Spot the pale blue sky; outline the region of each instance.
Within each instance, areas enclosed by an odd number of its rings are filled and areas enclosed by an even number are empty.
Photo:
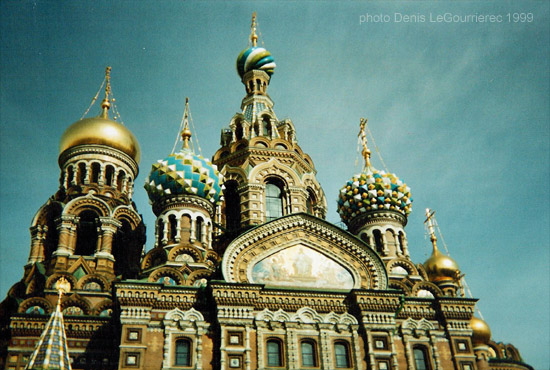
[[[436,208],[436,216],[452,256],[460,265],[496,340],[514,343],[526,360],[537,369],[549,369],[549,161],[549,1],[373,2],[276,2],[112,1],[4,1],[0,3],[0,93],[0,172],[0,294],[3,298],[11,285],[21,278],[30,247],[29,224],[35,212],[58,189],[58,142],[63,131],[83,114],[102,81],[105,66],[111,65],[113,90],[124,123],[134,132],[142,147],[141,172],[136,182],[135,201],[147,224],[150,241],[154,219],[142,184],[152,163],[170,153],[188,95],[203,154],[209,158],[219,146],[219,132],[239,109],[244,92],[234,66],[237,55],[247,44],[251,13],[257,10],[262,42],[278,63],[269,89],[279,119],[292,118],[303,150],[312,156],[329,203],[328,221],[338,222],[335,203],[339,189],[355,171],[356,139],[360,117],[366,116],[387,167],[410,185],[414,201],[407,231],[412,258],[417,263],[425,261],[431,251],[423,229],[424,208]],[[502,15],[502,23],[429,22],[430,15]],[[533,13],[533,22],[507,22],[508,12]],[[398,23],[399,13],[425,17],[425,22]],[[366,14],[388,16],[390,22],[359,22]],[[375,155],[374,166],[383,168]],[[98,114],[97,105],[89,114]]]

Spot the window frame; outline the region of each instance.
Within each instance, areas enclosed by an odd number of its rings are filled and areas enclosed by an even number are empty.
[[[265,350],[266,356],[266,367],[271,368],[278,368],[285,367],[284,354],[284,348],[282,339],[277,337],[271,337],[266,340],[265,344],[266,352]],[[277,365],[270,364],[269,359],[270,359],[269,354],[270,354],[269,349],[269,343],[276,343],[278,346],[278,360],[279,360]]]
[[[193,354],[192,356],[193,348],[193,341],[191,338],[187,337],[178,337],[173,341],[174,345],[173,360],[172,362],[174,367],[178,367],[185,368],[193,367]],[[178,342],[183,342],[188,344],[188,363],[186,364],[178,363]]]
[[[318,368],[319,366],[318,352],[317,343],[314,339],[307,338],[300,340],[300,365],[305,368]],[[311,345],[312,351],[311,358],[313,362],[313,365],[306,365],[304,362],[304,350],[303,345],[307,344]]]
[[[431,358],[428,347],[424,345],[415,345],[412,349],[413,353],[414,367],[415,370],[432,370]],[[423,355],[424,365],[424,369],[419,368],[418,365],[418,360],[419,360],[416,355],[417,351],[421,351]]]
[[[334,341],[333,346],[334,360],[334,364],[335,368],[340,369],[348,369],[353,368],[352,356],[351,355],[350,345],[348,341],[344,340],[340,339],[342,340],[338,340]],[[344,357],[346,362],[346,366],[339,366],[338,361],[338,359],[339,355],[337,354],[336,347],[338,345],[342,345],[344,348],[345,354],[344,352]]]

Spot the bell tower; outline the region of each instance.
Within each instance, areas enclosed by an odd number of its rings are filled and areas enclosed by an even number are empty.
[[[258,37],[256,33],[257,25],[255,13],[252,18],[249,46],[240,53],[236,62],[237,71],[244,86],[246,94],[241,103],[241,112],[234,115],[229,124],[229,128],[221,130],[221,148],[213,156],[213,163],[217,165],[224,177],[224,202],[217,222],[221,225],[224,235],[230,239],[247,229],[289,214],[302,212],[311,214],[320,218],[325,218],[327,207],[324,193],[316,178],[316,172],[312,159],[299,147],[294,124],[290,119],[279,120],[273,108],[274,104],[267,92],[269,84],[276,65],[269,51],[257,45]]]

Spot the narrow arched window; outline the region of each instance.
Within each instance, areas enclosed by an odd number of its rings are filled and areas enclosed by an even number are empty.
[[[266,221],[270,221],[278,218],[283,216],[283,197],[282,184],[277,181],[272,180],[266,184]]]
[[[101,167],[99,163],[95,162],[91,165],[92,174],[92,178],[91,182],[97,184],[99,181],[99,176]]]
[[[118,174],[117,179],[117,189],[118,191],[122,191],[123,187],[123,182],[125,177],[125,173],[124,171],[120,171]]]
[[[264,115],[262,122],[262,135],[265,136],[270,137],[271,135],[270,122],[269,117],[265,116]]]
[[[228,231],[235,231],[239,229],[241,225],[240,198],[239,194],[237,190],[239,184],[235,181],[229,181],[224,184],[225,186],[224,194],[225,202],[225,226]]]
[[[108,186],[112,186],[113,182],[114,172],[114,167],[110,165],[109,164],[106,168],[105,175],[105,184]]]
[[[348,343],[343,341],[339,341],[334,344],[334,350],[335,362],[336,368],[349,368],[350,366],[350,361],[349,348]]]
[[[77,227],[77,237],[75,251],[75,255],[89,256],[94,254],[98,243],[98,236],[99,218],[94,211],[84,211],[79,214],[79,221]]]
[[[269,339],[267,342],[267,367],[283,367],[282,358],[282,348],[281,341],[277,339]]]
[[[158,246],[163,246],[162,241],[164,237],[164,222],[160,217],[157,222],[157,232],[158,242],[157,240]]]
[[[177,234],[177,223],[176,216],[174,215],[170,215],[168,219],[169,221],[170,228],[169,230],[170,234],[170,238],[168,239],[174,240]]]
[[[67,170],[67,187],[69,187],[71,186],[74,179],[74,171],[73,166],[69,166]]]
[[[316,350],[316,346],[314,341],[310,340],[305,340],[301,342],[300,351],[301,349],[301,360],[302,366],[307,367],[316,367],[317,365]]]
[[[413,350],[413,354],[415,362],[415,369],[418,370],[430,370],[428,358],[426,348],[424,347],[415,347]]]
[[[310,190],[308,188],[308,197],[306,201],[306,211],[308,214],[315,215],[314,206],[315,208],[316,203],[316,199],[314,193]]]
[[[126,219],[120,220],[122,225],[118,229],[113,238],[111,254],[112,254],[115,260],[114,267],[114,272],[116,276],[121,275],[126,276],[126,272],[128,266],[132,259],[125,259],[125,247],[126,251],[131,241],[132,232],[132,228],[130,224]]]
[[[241,123],[239,121],[236,126],[236,132],[235,130],[236,140],[241,140],[243,137],[243,128]]]
[[[202,242],[203,240],[203,226],[204,222],[202,218],[200,217],[199,216],[196,220],[195,225],[195,238],[198,242]]]
[[[382,235],[380,230],[374,230],[373,233],[374,238],[375,246],[376,251],[380,253],[383,251],[383,244]]]
[[[180,339],[176,341],[175,350],[175,359],[174,364],[181,366],[191,366],[191,344],[190,340],[186,339]]]
[[[86,177],[87,172],[85,163],[79,163],[78,168],[78,181],[77,179],[78,184],[84,184]]]

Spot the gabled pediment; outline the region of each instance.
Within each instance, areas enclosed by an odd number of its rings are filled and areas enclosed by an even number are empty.
[[[231,282],[260,284],[274,286],[308,288],[334,290],[367,289],[387,289],[387,274],[384,263],[376,253],[360,240],[351,234],[323,220],[307,214],[299,213],[287,216],[259,226],[241,235],[231,242],[225,251],[222,263],[222,272],[226,281]]]

